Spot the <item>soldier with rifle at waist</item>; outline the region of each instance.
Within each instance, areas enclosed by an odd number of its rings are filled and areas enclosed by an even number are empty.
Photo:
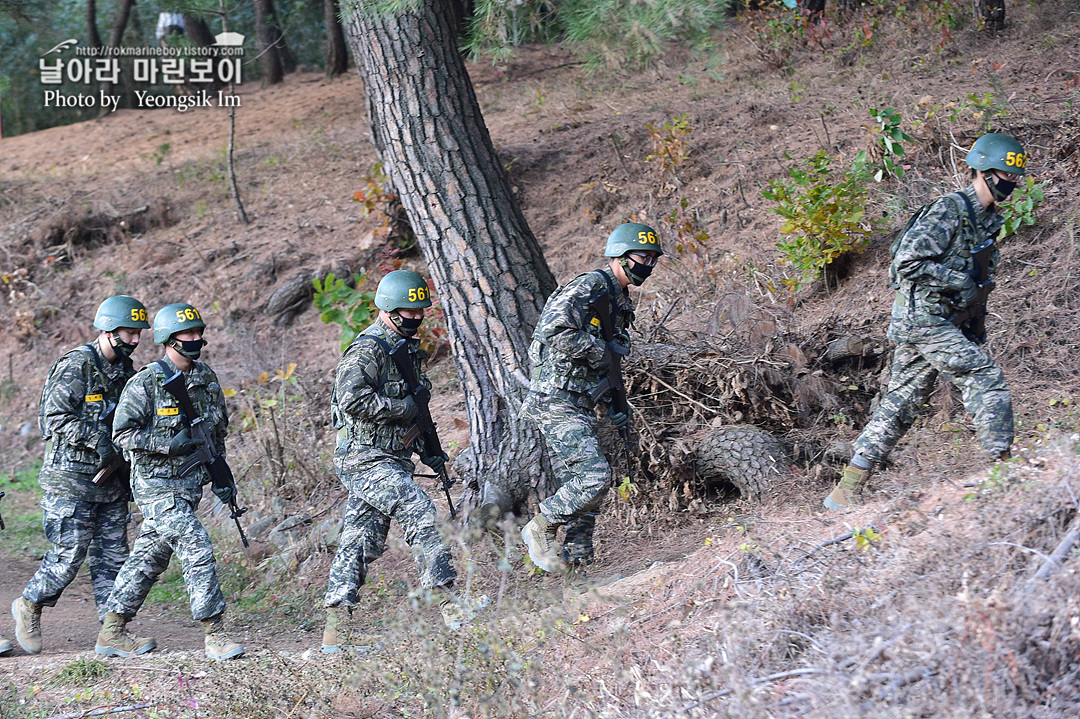
[[[228,419],[223,393],[214,371],[199,358],[206,342],[202,337],[206,326],[197,309],[187,303],[170,304],[159,310],[153,322],[154,343],[164,345],[164,358],[146,366],[128,382],[120,398],[114,423],[114,440],[130,459],[132,490],[144,520],[129,557],[120,570],[107,603],[108,613],[94,650],[99,654],[126,657],[152,650],[155,642],[133,636],[126,628],[174,553],[179,559],[193,617],[205,626],[205,656],[216,661],[240,657],[245,650],[227,636],[222,619],[226,606],[219,584],[211,539],[195,513],[203,495],[203,486],[212,482],[215,461],[224,459]],[[212,489],[221,501],[232,506],[237,495],[231,482],[213,482]],[[183,380],[183,390],[176,389],[177,375]]]
[[[605,394],[608,404],[607,413],[627,444],[629,440],[630,410],[618,371],[620,359],[629,353],[630,341],[628,330],[633,320],[633,306],[628,289],[629,285],[639,286],[648,278],[663,252],[655,229],[641,223],[624,223],[610,233],[604,254],[609,260],[606,267],[576,277],[549,297],[537,323],[529,353],[532,369],[530,389],[519,415],[538,424],[547,446],[562,465],[557,492],[540,503],[539,512],[521,531],[532,562],[546,572],[562,572],[571,564],[590,563],[593,557],[592,539],[598,508],[610,486],[611,470],[598,444],[595,407]],[[557,528],[566,525],[566,540],[560,550],[557,540]]]
[[[126,523],[129,491],[123,471],[116,471],[122,460],[112,441],[109,424],[125,383],[134,373],[130,356],[139,343],[141,331],[149,326],[145,305],[131,297],[120,295],[106,298],[98,308],[93,325],[100,333],[95,341],[66,352],[51,368],[42,391],[39,412],[39,430],[47,445],[38,479],[43,489],[43,528],[52,547],[12,608],[18,644],[31,655],[42,651],[41,615],[43,607],[53,607],[87,557],[99,620],[104,620],[107,600],[117,573],[128,554]]]
[[[895,343],[890,383],[878,409],[855,442],[855,452],[838,485],[823,502],[830,510],[843,510],[855,504],[855,493],[873,468],[880,465],[914,422],[940,374],[960,389],[966,411],[973,416],[978,439],[990,460],[1008,459],[1014,434],[1011,394],[1004,375],[984,347],[987,296],[994,285],[991,277],[999,259],[994,240],[1004,222],[995,205],[1007,198],[1026,171],[1027,157],[1021,145],[1012,137],[992,132],[977,139],[966,158],[972,181],[966,189],[943,197],[919,211],[893,245],[890,280],[897,291],[887,336]]]
[[[398,521],[418,563],[422,588],[435,591],[446,625],[456,629],[476,608],[452,592],[455,576],[451,553],[436,525],[436,506],[414,479],[413,452],[418,452],[421,462],[437,472],[446,482],[445,465],[450,459],[439,446],[427,407],[431,384],[422,368],[427,357],[415,336],[432,301],[427,281],[414,271],[398,270],[388,273],[377,286],[375,301],[379,318],[356,337],[340,357],[331,403],[331,419],[339,434],[333,464],[349,495],[339,546],[331,567],[325,601],[327,616],[322,642],[323,653],[369,648],[372,643],[359,638],[351,624],[353,610],[366,577],[367,565],[382,555],[391,521]]]

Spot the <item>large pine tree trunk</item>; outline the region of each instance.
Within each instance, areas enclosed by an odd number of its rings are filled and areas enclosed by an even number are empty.
[[[283,82],[284,73],[282,61],[277,44],[278,38],[272,23],[273,10],[272,5],[272,0],[253,0],[253,6],[255,18],[257,42],[263,87]]]
[[[527,351],[533,328],[546,299],[556,284],[538,245],[512,195],[502,164],[494,149],[457,45],[457,28],[450,0],[422,0],[415,11],[399,15],[376,16],[350,11],[344,25],[359,70],[364,78],[372,135],[417,236],[443,308],[470,424],[470,447],[457,458],[455,470],[480,489],[481,504],[498,504],[503,511],[524,511],[530,488],[543,481],[545,473],[538,430],[516,417],[528,387]]]
[[[283,30],[284,25],[280,19],[276,7],[273,0],[267,0],[269,11],[269,17],[270,31],[274,39],[274,43],[278,51],[284,73],[289,74],[295,72],[297,68],[297,61],[286,42]]]
[[[340,20],[340,13],[338,0],[324,0],[324,10],[327,40],[326,51],[326,78],[331,79],[345,73],[348,67],[348,57],[343,30]]]
[[[113,48],[120,48],[124,33],[126,29],[130,18],[134,0],[121,0],[117,10],[117,15],[109,35],[108,43],[108,47]],[[110,83],[102,83],[100,87],[100,93],[103,95],[111,95],[113,91],[113,85]],[[107,107],[103,102],[97,116],[100,118],[108,114]]]

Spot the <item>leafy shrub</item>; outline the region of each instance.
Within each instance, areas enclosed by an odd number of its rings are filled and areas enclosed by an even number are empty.
[[[783,280],[785,284],[795,290],[818,278],[826,267],[845,254],[864,251],[874,222],[866,220],[867,185],[871,169],[859,158],[846,167],[833,168],[834,158],[821,150],[815,156],[803,161],[799,167],[789,168],[789,179],[771,180],[769,189],[763,191],[762,196],[780,205],[772,210],[786,221],[779,230],[785,237],[778,245],[786,260],[798,273],[797,277]]]
[[[1000,204],[1001,213],[1005,221],[998,234],[998,240],[1003,239],[1014,233],[1022,225],[1034,225],[1036,221],[1035,212],[1044,198],[1043,188],[1045,183],[1036,183],[1032,177],[1026,177],[1024,183],[1017,186],[1010,200]]]
[[[349,286],[344,279],[337,278],[330,272],[323,281],[313,278],[315,292],[313,304],[320,312],[320,320],[327,324],[338,324],[341,328],[341,350],[343,351],[361,331],[373,322],[378,315],[378,311],[374,304],[375,290],[364,290],[368,278],[365,273],[353,274],[353,287]]]
[[[903,180],[905,170],[899,165],[898,160],[904,153],[902,142],[911,142],[913,138],[900,129],[901,116],[892,108],[887,108],[883,110],[871,109],[870,113],[873,120],[873,125],[868,127],[882,156],[881,165],[874,174],[874,180],[879,183],[887,174]],[[861,152],[858,161],[865,161],[865,154]]]
[[[690,116],[685,113],[672,117],[669,122],[662,123],[658,126],[651,123],[646,124],[646,129],[649,133],[653,148],[653,152],[646,156],[646,160],[656,160],[664,171],[673,171],[684,162],[689,154],[688,138],[694,130]]]
[[[505,58],[514,46],[529,42],[564,41],[586,56],[591,66],[609,65],[641,68],[649,65],[664,53],[668,44],[677,41],[690,47],[707,43],[709,31],[724,21],[731,0],[651,0],[647,2],[626,2],[622,0],[477,0],[464,47],[472,56],[491,55],[497,61]]]

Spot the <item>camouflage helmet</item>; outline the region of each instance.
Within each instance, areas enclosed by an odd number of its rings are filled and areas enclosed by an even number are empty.
[[[376,308],[389,312],[402,308],[426,308],[431,306],[430,291],[427,283],[422,276],[415,272],[404,270],[396,270],[383,277],[377,288],[375,302]]]
[[[143,304],[130,296],[122,295],[117,295],[108,298],[99,305],[93,324],[94,327],[102,331],[111,332],[119,328],[146,329],[150,327],[147,311]]]
[[[1027,158],[1023,148],[1017,140],[1010,136],[997,133],[990,133],[982,136],[977,139],[965,159],[968,165],[977,170],[986,171],[993,169],[1018,175],[1025,175]]]
[[[174,303],[164,307],[156,314],[153,325],[153,339],[155,344],[164,344],[174,335],[189,329],[202,329],[206,327],[198,310],[188,303]]]
[[[658,234],[652,227],[644,224],[631,222],[622,224],[615,228],[609,236],[604,253],[608,257],[621,257],[630,251],[651,251],[663,256],[663,252]]]

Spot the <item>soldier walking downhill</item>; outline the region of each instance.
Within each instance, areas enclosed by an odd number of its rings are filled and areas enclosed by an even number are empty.
[[[179,559],[193,617],[205,626],[205,656],[218,661],[241,656],[245,649],[228,638],[222,620],[226,605],[219,585],[210,537],[195,514],[211,474],[203,464],[184,477],[177,471],[185,458],[200,446],[186,425],[196,418],[184,417],[177,401],[162,385],[177,372],[184,373],[187,390],[196,411],[209,424],[216,454],[224,455],[228,421],[223,393],[216,376],[207,364],[200,362],[205,324],[197,310],[189,304],[178,303],[162,307],[153,322],[154,343],[164,345],[164,359],[146,366],[128,382],[120,398],[114,425],[114,441],[130,457],[133,494],[144,520],[129,557],[118,574],[107,604],[108,611],[94,650],[99,654],[126,657],[152,650],[155,642],[134,637],[126,629],[127,622],[135,616],[158,577],[165,571],[174,552]],[[226,504],[232,497],[232,487],[214,488],[215,494]]]
[[[897,291],[887,336],[896,344],[888,388],[881,404],[854,444],[855,453],[836,487],[823,503],[828,509],[843,510],[855,504],[855,492],[873,468],[879,465],[911,426],[930,393],[939,373],[961,390],[965,409],[973,416],[978,437],[987,456],[993,460],[1008,458],[1014,435],[1013,416],[1010,391],[1002,372],[981,344],[986,337],[968,321],[956,326],[951,318],[981,302],[972,251],[985,241],[995,237],[1005,220],[996,212],[996,203],[1006,199],[1025,172],[1027,158],[1021,145],[1014,138],[997,133],[980,136],[965,159],[971,169],[972,183],[960,193],[949,194],[935,202],[900,238],[890,267],[890,278]],[[996,245],[990,255],[989,269],[992,273],[999,259]]]
[[[610,233],[604,254],[610,259],[605,268],[578,276],[549,296],[534,332],[529,352],[532,369],[530,390],[520,410],[520,417],[537,423],[547,446],[563,466],[557,493],[540,503],[539,512],[521,531],[533,564],[548,572],[564,571],[568,564],[591,563],[593,552],[592,538],[599,506],[608,490],[612,472],[598,444],[595,405],[589,394],[601,382],[610,352],[627,355],[631,346],[628,329],[633,320],[633,306],[627,286],[639,286],[648,278],[663,252],[655,229],[641,223],[624,223]],[[605,293],[609,294],[615,338],[610,347],[600,336],[600,321],[589,305]],[[630,423],[630,417],[608,406],[608,415],[619,430]],[[566,525],[566,538],[561,553],[556,539],[558,527]]]
[[[125,383],[134,373],[129,357],[138,344],[142,329],[149,328],[145,306],[133,298],[121,295],[108,298],[98,307],[93,326],[100,331],[97,340],[67,352],[52,366],[41,395],[38,427],[47,444],[39,480],[43,490],[43,528],[52,546],[21,595],[12,604],[17,641],[24,650],[34,655],[42,651],[41,608],[54,606],[87,557],[99,620],[105,617],[107,599],[117,573],[128,554],[126,523],[129,491],[124,470],[116,471],[117,458],[109,424]],[[93,481],[100,472],[103,476],[97,484]],[[6,643],[0,638],[0,653]]]
[[[419,410],[389,352],[404,338],[419,381],[427,391],[432,385],[421,367],[427,356],[414,337],[424,318],[424,310],[432,304],[427,283],[417,272],[397,270],[386,275],[377,286],[375,304],[379,311],[378,319],[355,338],[340,358],[331,403],[331,417],[339,436],[334,458],[335,469],[350,494],[338,549],[331,567],[325,602],[327,617],[322,643],[323,653],[339,653],[348,633],[352,612],[366,578],[367,565],[383,554],[391,519],[398,522],[418,564],[422,588],[436,590],[446,624],[454,628],[473,611],[465,601],[451,593],[456,576],[449,547],[444,543],[436,524],[436,508],[429,496],[414,480],[413,451],[422,452],[421,443],[409,436]],[[445,452],[437,456],[420,455],[420,461],[437,472],[449,459]],[[351,648],[367,648],[367,642],[352,640]]]

